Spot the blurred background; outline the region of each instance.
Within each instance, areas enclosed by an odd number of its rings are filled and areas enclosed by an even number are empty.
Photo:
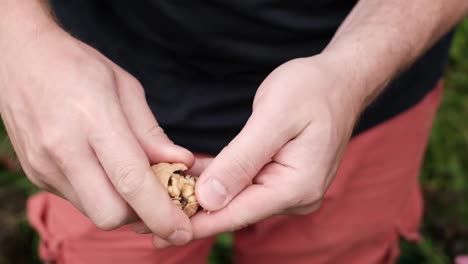
[[[435,122],[420,178],[425,195],[425,213],[422,231],[424,240],[416,245],[405,241],[401,242],[401,257],[398,264],[414,264],[423,263],[440,264],[453,263],[454,256],[462,254],[468,255],[468,18],[458,26],[450,54],[450,60],[445,73],[446,87],[441,107]],[[40,263],[36,251],[38,240],[36,233],[29,227],[25,215],[25,203],[27,198],[38,190],[32,186],[21,172],[19,166],[15,160],[13,150],[9,142],[4,128],[0,126],[0,264],[33,264]],[[230,234],[224,234],[219,237],[210,257],[210,263],[230,263],[232,240]]]

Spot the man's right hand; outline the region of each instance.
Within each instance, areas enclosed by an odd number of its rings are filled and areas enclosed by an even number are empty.
[[[173,144],[163,132],[149,108],[141,85],[136,79],[92,48],[68,35],[56,25],[50,26],[26,41],[15,43],[14,37],[5,45],[0,45],[0,112],[11,141],[27,176],[37,186],[67,199],[101,229],[110,230],[140,220],[158,236],[172,241],[176,244],[183,244],[191,239],[192,232],[189,220],[181,210],[172,204],[169,197],[152,173],[150,164],[163,161],[184,163],[190,167],[194,159],[190,152]],[[31,1],[18,1],[24,4]]]

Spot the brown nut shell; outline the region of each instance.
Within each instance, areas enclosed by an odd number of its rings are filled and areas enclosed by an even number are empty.
[[[200,207],[197,201],[195,194],[195,183],[197,178],[188,175],[186,176],[181,173],[187,170],[187,168],[184,164],[180,163],[158,163],[160,164],[153,165],[152,169],[158,179],[167,190],[169,195],[172,199],[173,203],[180,207],[188,217],[192,216],[198,211]]]
[[[167,188],[169,184],[169,180],[174,172],[181,171],[185,171],[188,169],[187,168],[184,164],[180,163],[166,163],[162,162],[164,163],[159,163],[151,167],[153,171],[157,177],[163,185],[163,186]]]
[[[189,217],[193,216],[198,210],[199,209],[199,205],[196,201],[195,203],[190,203],[186,205],[183,209],[184,213]]]

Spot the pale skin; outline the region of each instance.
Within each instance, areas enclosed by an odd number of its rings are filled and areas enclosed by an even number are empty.
[[[468,0],[396,0],[390,1],[360,0],[325,50],[320,55],[288,61],[270,74],[260,86],[255,97],[252,115],[239,135],[214,158],[195,159],[190,152],[172,143],[158,125],[145,100],[143,89],[136,79],[92,48],[68,35],[52,19],[43,1],[19,0],[0,0],[0,78],[0,112],[26,175],[35,185],[66,198],[101,229],[110,230],[132,222],[136,231],[153,233],[155,247],[178,245],[223,232],[236,230],[274,215],[285,214],[308,214],[316,210],[337,169],[355,123],[361,112],[397,74],[406,68],[446,32],[468,13]],[[171,202],[167,193],[151,174],[150,164],[163,161],[183,163],[190,167],[195,162],[191,172],[201,174],[195,191],[200,204],[212,213],[199,213],[190,220]]]

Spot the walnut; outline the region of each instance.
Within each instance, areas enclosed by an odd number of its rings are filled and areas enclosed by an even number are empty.
[[[160,163],[152,166],[153,171],[159,180],[167,190],[169,195],[174,203],[180,207],[185,213],[189,217],[193,216],[197,212],[200,207],[197,201],[195,194],[195,185],[197,178],[189,175],[185,175],[182,173],[188,169],[184,164],[178,163]]]

